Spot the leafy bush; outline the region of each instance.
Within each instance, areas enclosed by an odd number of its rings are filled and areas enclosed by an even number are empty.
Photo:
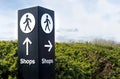
[[[120,55],[119,57],[120,51],[120,47],[118,46],[112,46],[107,44],[107,45],[96,44],[88,43],[56,43],[56,75],[57,73],[56,79],[119,79],[120,77]]]
[[[0,79],[16,79],[17,71],[17,41],[0,41]]]
[[[56,46],[55,53],[56,58],[55,61],[56,79],[120,79],[120,47],[116,45],[108,45],[108,42],[107,45],[98,44],[86,43],[56,43],[55,46]],[[0,41],[0,79],[17,79],[17,41]]]

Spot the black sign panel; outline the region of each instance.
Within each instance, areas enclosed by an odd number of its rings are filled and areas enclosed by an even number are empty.
[[[55,54],[54,39],[54,11],[40,7],[38,6],[39,7],[35,7],[19,10],[18,13],[18,62],[19,66],[18,71],[19,69],[18,75],[18,79],[55,79],[55,60],[54,52]]]

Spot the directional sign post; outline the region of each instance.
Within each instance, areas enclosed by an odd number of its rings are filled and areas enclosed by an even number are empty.
[[[55,56],[54,35],[54,11],[41,7],[37,6],[38,7],[35,7],[24,9],[18,11],[18,79],[55,79]]]

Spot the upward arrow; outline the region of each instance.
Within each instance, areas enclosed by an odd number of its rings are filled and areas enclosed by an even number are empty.
[[[26,55],[29,55],[28,51],[29,49],[28,44],[32,44],[31,40],[27,37],[24,41],[23,44],[24,46],[26,43]]]

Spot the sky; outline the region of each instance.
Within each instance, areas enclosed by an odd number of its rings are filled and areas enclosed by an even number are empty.
[[[18,10],[31,7],[37,6],[41,6],[55,11],[55,41],[58,42],[78,41],[88,41],[96,39],[101,39],[112,40],[118,42],[120,42],[120,0],[0,0],[0,40],[17,40],[18,36],[17,30],[18,26],[17,24],[18,14]]]

